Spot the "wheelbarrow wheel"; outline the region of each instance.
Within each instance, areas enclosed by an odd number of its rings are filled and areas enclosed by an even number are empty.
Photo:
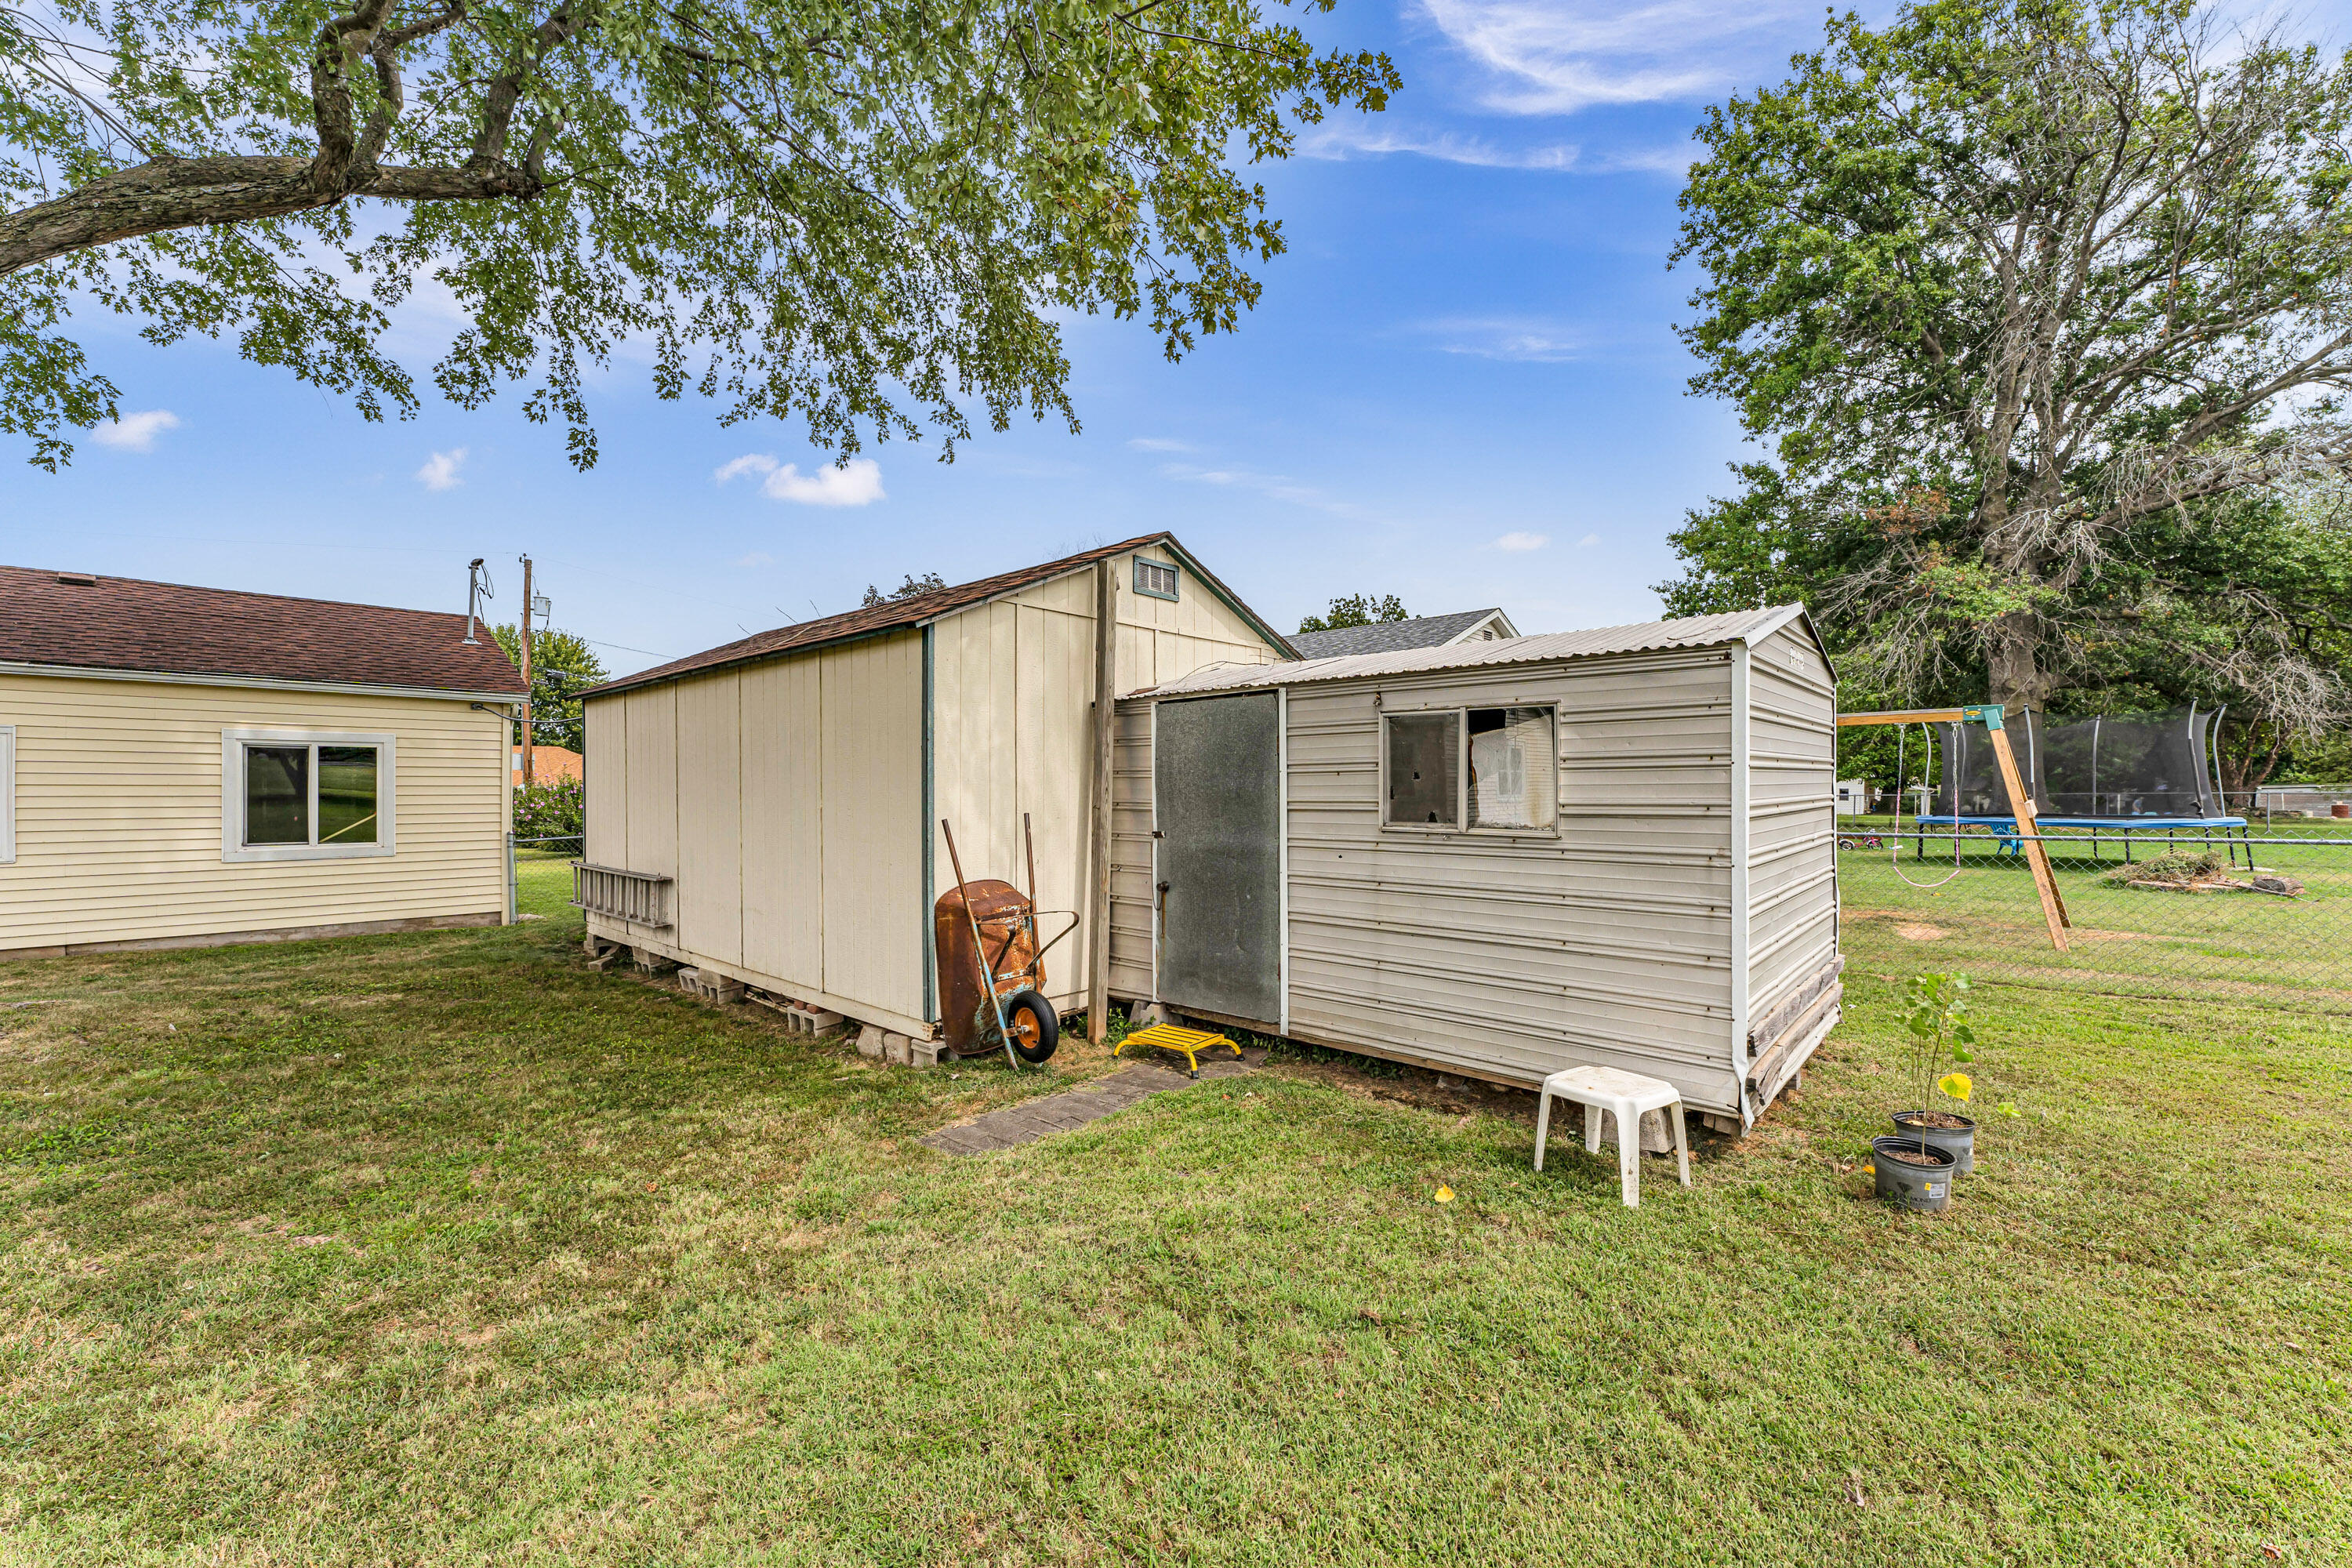
[[[1003,999],[1003,1011],[1014,1051],[1021,1060],[1033,1065],[1045,1063],[1056,1051],[1060,1023],[1054,1006],[1035,989],[1024,989]]]

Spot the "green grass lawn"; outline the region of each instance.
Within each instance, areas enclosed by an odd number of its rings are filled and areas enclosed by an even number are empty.
[[[1859,954],[1849,1016],[1794,1100],[1738,1144],[1706,1139],[1693,1194],[1651,1160],[1640,1211],[1618,1205],[1613,1164],[1564,1141],[1535,1176],[1528,1102],[1289,1057],[1019,1151],[955,1162],[912,1142],[942,1122],[1108,1070],[1103,1052],[1069,1047],[1047,1074],[906,1072],[583,963],[557,862],[524,868],[529,923],[517,928],[0,965],[0,1561],[13,1563],[2342,1563],[2352,1556],[2352,1050],[2340,1018],[2003,988],[1980,993],[1979,1097],[2006,1103],[1948,1215],[1906,1216],[1871,1202],[1859,1158],[1895,1102],[1895,1011]]]
[[[2087,835],[2055,833],[2049,852],[2074,927],[2063,955],[2051,947],[2030,870],[2021,857],[1999,855],[1991,837],[1965,837],[1956,876],[1950,837],[1927,838],[1924,858],[1906,843],[1898,867],[1887,848],[1861,847],[1862,836],[1886,824],[1841,820],[1841,837],[1858,844],[1839,855],[1846,948],[1853,959],[1883,968],[1951,969],[2095,991],[2262,1001],[2352,1016],[2352,825],[2312,821],[2277,824],[2279,842],[2254,837],[2255,865],[2295,878],[2305,890],[2294,900],[2245,892],[2182,893],[2117,885],[2105,879],[2121,864],[2119,848],[2109,843],[2095,860]],[[2163,847],[2141,843],[2134,853],[2145,861]]]

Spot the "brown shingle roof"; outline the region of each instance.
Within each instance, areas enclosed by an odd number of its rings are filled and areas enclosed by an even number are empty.
[[[185,676],[210,676],[520,695],[524,682],[485,626],[473,647],[464,643],[467,616],[18,567],[0,567],[0,662]]]
[[[1246,617],[1279,649],[1288,652],[1288,644],[1211,574],[1170,533],[1165,531],[1125,541],[1068,557],[921,595],[759,634],[588,689],[583,697],[606,695],[677,678],[928,623],[961,609],[1045,581],[1101,560],[1155,544],[1164,544],[1180,556],[1192,572]]]

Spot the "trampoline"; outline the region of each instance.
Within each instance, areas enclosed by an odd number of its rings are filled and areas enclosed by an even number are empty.
[[[2008,721],[2019,770],[2041,827],[2085,831],[2095,861],[2104,843],[2118,843],[2127,862],[2137,842],[2223,844],[2234,866],[2242,847],[2248,866],[2253,864],[2249,819],[2226,811],[2214,747],[2223,710],[2201,711],[2193,706],[2157,715],[2100,716],[2055,723],[2026,710]],[[1941,775],[1911,832],[1924,858],[1926,838],[1979,829],[2001,838],[2001,853],[2018,853],[2021,837],[1986,738],[1965,723],[1938,723]]]

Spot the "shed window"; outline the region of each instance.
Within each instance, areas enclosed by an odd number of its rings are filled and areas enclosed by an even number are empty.
[[[234,730],[224,733],[224,858],[234,861],[377,856],[393,854],[393,736]]]
[[[1177,568],[1171,564],[1149,560],[1139,556],[1134,561],[1134,589],[1140,595],[1173,601],[1179,600],[1179,583]]]
[[[1550,708],[1520,707],[1467,710],[1469,757],[1468,796],[1472,826],[1551,830],[1556,825],[1558,792],[1554,712]]]
[[[1385,749],[1386,796],[1384,820],[1389,825],[1460,826],[1459,795],[1461,715],[1454,711],[1391,716],[1386,721]]]

